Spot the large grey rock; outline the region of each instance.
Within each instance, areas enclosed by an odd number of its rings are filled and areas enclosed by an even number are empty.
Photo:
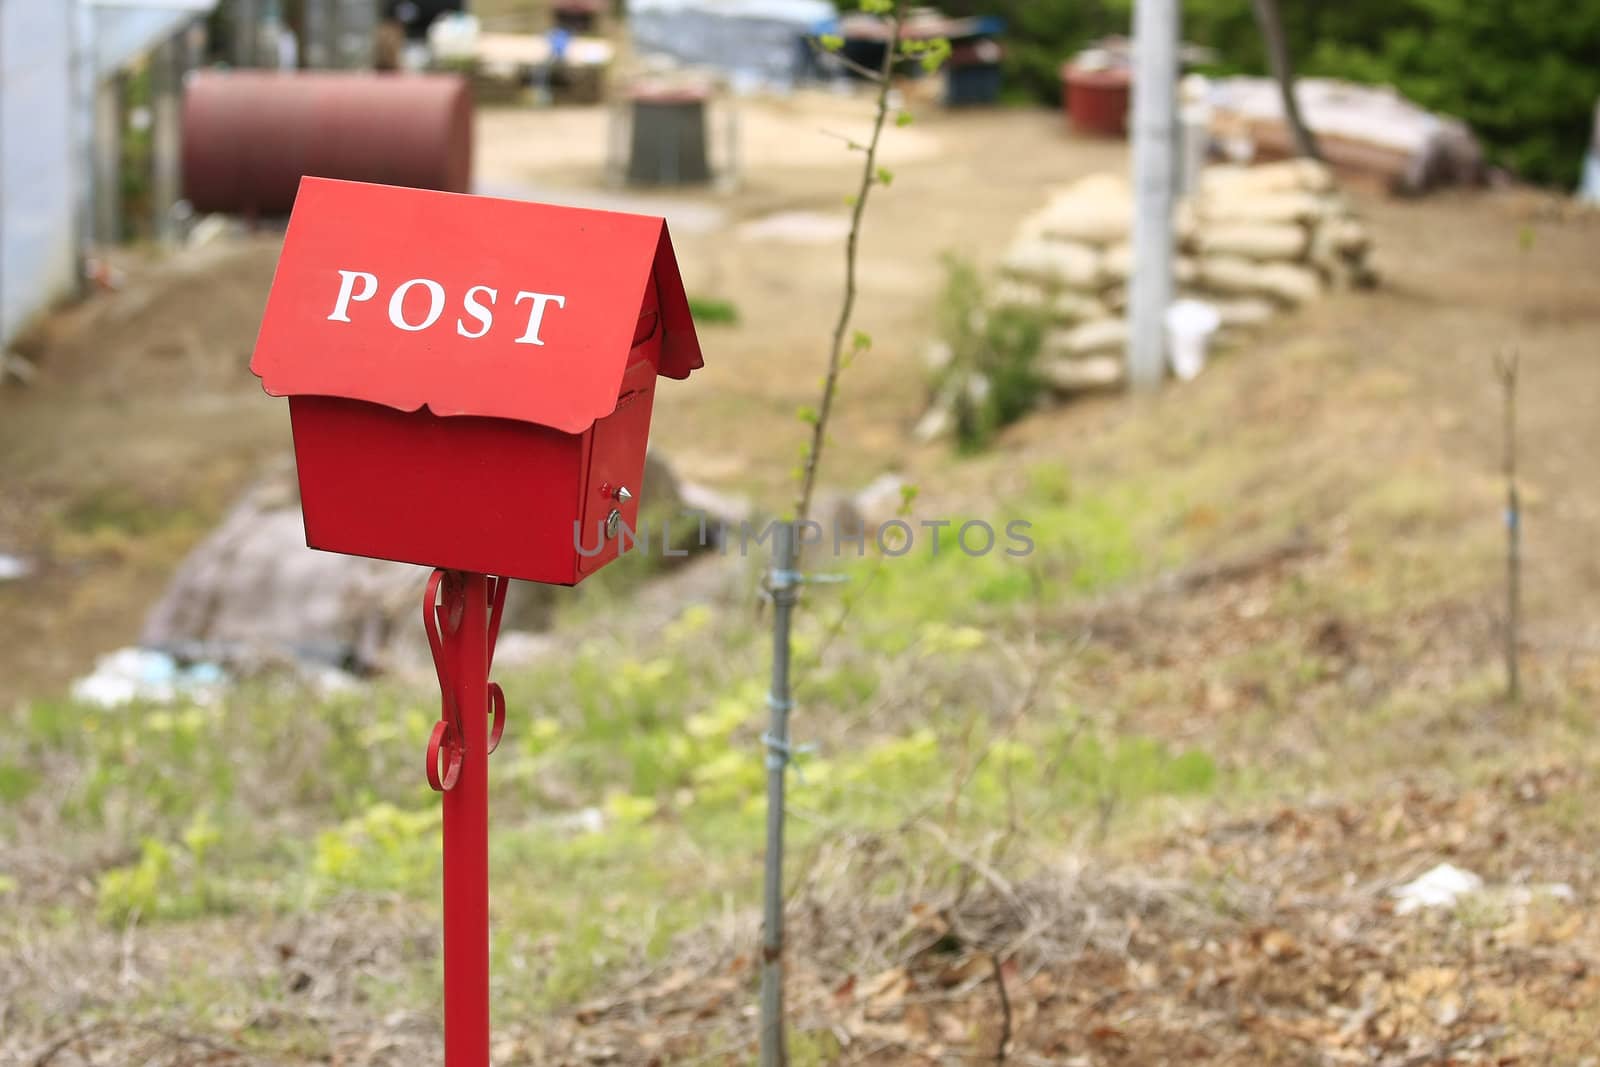
[[[570,589],[515,580],[508,589],[502,630],[536,632],[550,629],[555,624],[555,616],[563,600],[575,594]],[[668,461],[658,451],[648,450],[639,504],[639,523],[654,531],[660,528],[660,515],[675,515],[683,506],[682,484]]]
[[[170,651],[182,659],[202,659],[241,668],[282,660],[324,663],[359,672],[383,670],[396,658],[407,663],[427,658],[420,625],[421,597],[430,568],[316,551],[306,548],[297,485],[293,472],[285,466],[249,489],[213,532],[187,556],[145,622],[140,645]],[[649,452],[640,503],[642,515],[659,529],[659,516],[676,516],[686,507],[714,504],[736,519],[749,513],[737,499],[687,490],[663,456]],[[502,627],[504,631],[540,631],[550,628],[560,603],[572,590],[517,581],[510,585]]]
[[[284,470],[250,489],[221,523],[185,560],[147,619],[140,644],[232,664],[282,657],[314,660],[357,670],[377,669],[397,626],[417,616],[427,568],[313,551],[306,546],[294,475]]]

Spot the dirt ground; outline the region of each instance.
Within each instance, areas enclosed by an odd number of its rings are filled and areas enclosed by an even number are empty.
[[[1102,1064],[1580,1064],[1600,1046],[1595,799],[1600,793],[1592,724],[1600,682],[1600,499],[1593,472],[1600,445],[1600,221],[1529,192],[1455,193],[1402,202],[1360,193],[1385,282],[1373,293],[1341,293],[1274,324],[1254,343],[1220,355],[1198,380],[1142,401],[1106,396],[1043,412],[1010,429],[990,453],[966,459],[908,436],[926,398],[921,361],[947,250],[990,264],[1048,186],[1125,162],[1121,146],[1072,138],[1049,113],[920,114],[915,126],[889,135],[894,184],[873,202],[863,250],[862,326],[875,343],[847,374],[827,480],[855,487],[890,469],[922,487],[930,512],[980,509],[1011,494],[1041,462],[1059,461],[1076,482],[1190,501],[1171,530],[1197,544],[1194,563],[1085,600],[1043,606],[1029,633],[1063,663],[1050,695],[1100,709],[1110,728],[1216,751],[1241,792],[1199,810],[1173,807],[1149,833],[1103,843],[1093,816],[1037,811],[1027,839],[946,840],[946,874],[863,902],[877,869],[894,870],[910,833],[839,834],[794,889],[790,995],[803,1062]],[[287,452],[287,419],[244,369],[277,246],[267,234],[131,267],[127,287],[64,312],[26,345],[39,380],[0,392],[0,546],[37,560],[35,577],[0,585],[0,697],[52,697],[99,652],[131,640],[165,575],[240,488]],[[602,186],[604,112],[487,112],[480,120],[482,188],[666,213],[691,293],[734,303],[739,324],[705,328],[706,371],[660,391],[654,440],[690,478],[776,504],[784,499],[840,281],[838,230],[853,157],[829,134],[859,124],[863,102],[812,94],[743,108],[741,184],[733,193],[632,196]],[[752,969],[744,917],[693,931],[661,961],[617,978],[606,996],[501,1026],[497,1063],[748,1062]],[[305,967],[335,1051],[281,1062],[405,1063],[436,1047],[432,1014],[373,1020],[341,978],[344,960],[431,959],[432,920],[358,900],[302,931],[296,919],[204,919],[206,936],[240,949],[247,981],[272,984]],[[1513,708],[1498,699],[1498,606],[1492,582],[1499,536],[1499,400],[1489,362],[1507,349],[1522,354],[1521,457],[1525,483],[1527,703]],[[220,1029],[200,1037],[132,1011],[130,1021],[57,1028],[34,1064],[255,1062]],[[1466,914],[1400,916],[1391,888],[1444,860],[1480,873],[1495,891]],[[39,960],[83,985],[130,965],[130,942],[102,929],[65,946],[38,941]],[[181,973],[196,934],[143,930],[142,967]],[[298,938],[300,957],[276,959],[270,948]]]
[[[35,578],[0,586],[0,693],[10,699],[48,694],[88,668],[96,654],[130,642],[175,562],[266,463],[289,453],[285,406],[264,397],[246,367],[275,261],[277,238],[265,233],[173,256],[133,255],[123,291],[101,294],[51,320],[19,347],[40,365],[35,384],[0,391],[0,550],[20,552],[38,563]],[[606,110],[487,111],[479,118],[477,184],[481,190],[668,215],[690,293],[733,302],[741,323],[706,331],[707,367],[693,385],[663,389],[653,439],[689,478],[777,501],[788,481],[800,425],[796,417],[825,361],[824,309],[835,308],[841,285],[842,237],[815,243],[743,235],[743,223],[789,213],[820,216],[822,228],[844,219],[853,155],[833,134],[860,135],[867,101],[818,93],[741,105],[741,184],[734,193],[631,196],[603,186]],[[841,445],[830,460],[837,484],[859,484],[908,460],[906,432],[925,400],[919,352],[931,333],[929,303],[942,278],[942,252],[994,257],[1047,185],[1120,163],[1121,146],[1066,138],[1055,115],[1025,111],[947,117],[931,110],[921,123],[888,135],[884,162],[903,176],[874,207],[863,253],[860,327],[876,336],[874,359],[860,362],[835,436]]]
[[[548,198],[666,213],[690,293],[734,303],[741,323],[707,332],[706,388],[664,392],[655,438],[692,478],[771,495],[788,483],[795,446],[796,411],[814,400],[813,387],[825,364],[826,323],[840,299],[846,198],[855,188],[857,156],[844,139],[861,140],[868,127],[865,100],[812,91],[786,100],[738,107],[738,190],[724,197],[630,197],[594,191],[604,174],[605,114],[595,111],[564,114],[551,133],[542,114],[493,112],[480,127],[480,184],[491,190],[532,190]],[[832,474],[841,483],[861,482],[909,460],[906,431],[926,403],[920,354],[933,332],[931,301],[943,280],[942,255],[955,254],[990,263],[1002,253],[1020,219],[1039,206],[1045,188],[1125,163],[1123,145],[1069,137],[1055,113],[1025,110],[965,115],[918,107],[916,124],[887,132],[881,161],[896,174],[892,186],[875,194],[862,247],[859,327],[874,337],[873,359],[858,361],[849,384],[851,402],[842,409]],[[792,220],[799,239],[759,234],[763,220]],[[590,147],[585,154],[566,147],[550,158],[541,147],[548,141]],[[713,126],[727,123],[727,113],[713,111]]]

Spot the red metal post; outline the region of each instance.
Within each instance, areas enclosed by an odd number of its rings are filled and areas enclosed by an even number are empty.
[[[459,718],[461,759],[458,779],[443,795],[443,892],[444,1030],[446,1067],[488,1067],[490,1060],[489,928],[488,923],[488,850],[489,656],[488,579],[485,575],[453,572],[446,576],[445,613],[450,613],[451,583],[460,582],[461,621],[445,644],[455,707],[462,710]]]
[[[508,585],[507,580],[474,573],[436,569],[425,587],[423,619],[441,688],[442,709],[427,746],[426,771],[430,786],[443,794],[444,1028],[446,1067],[489,1067],[490,1011],[488,889],[488,756],[496,748],[504,730],[506,705],[502,688],[488,679]]]

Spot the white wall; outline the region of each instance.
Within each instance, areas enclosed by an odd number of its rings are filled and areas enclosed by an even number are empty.
[[[0,0],[0,345],[8,342],[37,314],[74,288],[76,276],[78,184],[72,86],[74,5],[63,0]]]

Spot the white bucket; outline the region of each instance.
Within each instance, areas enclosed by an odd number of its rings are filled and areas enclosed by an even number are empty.
[[[1194,379],[1204,367],[1209,340],[1221,324],[1220,314],[1214,306],[1204,301],[1183,298],[1171,305],[1164,316],[1168,338],[1169,362],[1176,377],[1185,381]]]

